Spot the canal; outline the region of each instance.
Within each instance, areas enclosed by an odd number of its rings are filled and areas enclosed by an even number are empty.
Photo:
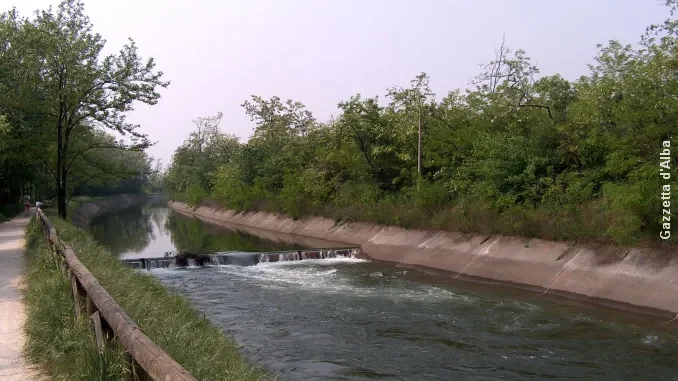
[[[402,269],[356,259],[327,259],[305,261],[266,263],[248,267],[228,266],[187,269],[160,269],[149,272],[168,287],[187,296],[198,310],[242,345],[242,352],[252,361],[262,365],[285,380],[678,380],[678,335],[676,330],[651,319],[511,289],[452,282]],[[217,252],[222,251],[268,251],[300,248],[297,244],[266,240],[183,216],[160,204],[151,204],[129,208],[96,218],[91,225],[91,232],[116,255],[125,258],[161,256],[167,251]]]

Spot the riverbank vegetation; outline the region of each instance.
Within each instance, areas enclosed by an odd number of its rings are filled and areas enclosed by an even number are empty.
[[[119,380],[123,378],[124,372],[122,350],[110,347],[100,355],[86,320],[74,320],[74,308],[72,300],[70,281],[59,271],[50,255],[44,235],[39,229],[38,221],[33,219],[27,229],[27,243],[26,256],[28,264],[24,279],[26,284],[25,299],[28,317],[26,325],[27,341],[26,353],[29,361],[52,380]]]
[[[104,287],[151,339],[199,380],[263,380],[268,379],[263,371],[246,363],[238,352],[237,344],[197,313],[184,298],[164,288],[156,278],[130,269],[118,261],[116,257],[96,242],[87,231],[80,230],[56,216],[51,216],[62,240],[71,244],[80,259]],[[101,356],[97,351],[92,333],[86,322],[75,320],[69,282],[55,266],[49,255],[44,237],[34,220],[29,227],[27,284],[26,299],[28,310],[28,352],[30,360],[55,380],[118,380],[128,370],[124,368],[121,348],[114,348]]]
[[[138,131],[139,127],[126,121],[126,114],[138,102],[154,105],[161,96],[155,89],[167,87],[169,82],[162,80],[162,72],[156,71],[153,59],[143,61],[132,39],[115,54],[102,56],[105,41],[93,28],[79,0],[63,0],[57,8],[36,12],[32,18],[20,16],[15,8],[0,14],[0,89],[0,205],[19,203],[23,195],[28,194],[35,200],[53,200],[61,216],[66,216],[66,206],[71,197],[84,194],[102,196],[121,193],[155,192],[159,190],[158,174],[161,165],[148,156],[143,150],[151,145],[146,135]]]
[[[385,99],[358,94],[339,104],[340,115],[321,123],[298,101],[254,96],[241,105],[257,126],[246,144],[219,130],[220,115],[196,120],[197,128],[175,152],[165,180],[173,198],[195,204],[211,199],[230,209],[279,212],[294,217],[320,215],[342,220],[359,220],[417,228],[516,235],[559,240],[591,240],[632,245],[642,240],[659,241],[663,205],[660,196],[663,183],[676,186],[675,174],[669,181],[661,178],[659,155],[665,141],[670,141],[678,123],[678,23],[673,18],[660,25],[651,26],[635,47],[614,40],[600,46],[587,75],[569,80],[557,74],[542,75],[528,53],[502,44],[493,60],[477,75],[470,90],[453,90],[438,97],[429,89],[430,78],[424,73],[417,75],[408,87],[387,88]],[[678,142],[673,142],[669,165],[675,169]],[[678,2],[670,0],[665,2],[674,15]]]

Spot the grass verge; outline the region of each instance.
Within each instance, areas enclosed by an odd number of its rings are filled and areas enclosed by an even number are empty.
[[[237,350],[237,344],[205,319],[181,296],[164,288],[160,281],[153,277],[130,269],[123,265],[106,249],[97,243],[88,233],[54,216],[50,216],[61,238],[72,246],[83,263],[150,338],[199,380],[270,380],[262,369],[247,363]],[[29,269],[27,299],[28,312],[29,357],[38,365],[47,370],[53,379],[117,379],[115,374],[110,378],[79,378],[72,376],[88,373],[93,369],[107,368],[113,372],[122,371],[120,353],[115,351],[106,354],[104,360],[96,352],[86,351],[81,355],[75,347],[84,347],[85,339],[80,337],[86,330],[87,338],[92,346],[91,333],[74,322],[68,283],[48,259],[45,250],[40,249],[44,240],[36,230],[36,225],[33,221],[29,227]],[[52,344],[49,338],[78,330],[84,331],[76,336],[79,340],[61,340]],[[55,301],[41,300],[37,291],[54,293]]]
[[[28,267],[25,277],[26,288],[25,297],[28,318],[26,328],[28,338],[26,350],[29,361],[37,366],[40,371],[52,380],[120,380],[125,374],[122,358],[123,351],[118,348],[110,347],[101,355],[97,349],[92,334],[84,319],[75,319],[74,308],[70,291],[70,282],[63,276],[50,255],[45,238],[39,230],[37,221],[33,220],[27,228],[27,255]]]

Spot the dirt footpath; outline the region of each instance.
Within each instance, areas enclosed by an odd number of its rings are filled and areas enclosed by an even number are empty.
[[[21,216],[0,224],[0,381],[17,381],[38,380],[37,373],[33,371],[27,366],[22,357],[22,351],[25,343],[24,324],[26,319],[20,286],[21,276],[25,269],[25,229],[30,219],[23,217],[23,212]],[[35,215],[32,209],[31,216]]]

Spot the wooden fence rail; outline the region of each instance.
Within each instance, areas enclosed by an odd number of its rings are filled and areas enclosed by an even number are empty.
[[[175,381],[197,381],[194,377],[145,335],[137,325],[102,286],[90,271],[81,263],[73,249],[67,244],[60,240],[55,228],[42,211],[38,209],[37,213],[43,231],[46,235],[49,243],[50,250],[54,255],[54,259],[58,262],[63,274],[70,277],[74,299],[76,318],[88,316],[91,321],[98,347],[102,349],[108,340],[117,339],[126,351],[131,380]]]

